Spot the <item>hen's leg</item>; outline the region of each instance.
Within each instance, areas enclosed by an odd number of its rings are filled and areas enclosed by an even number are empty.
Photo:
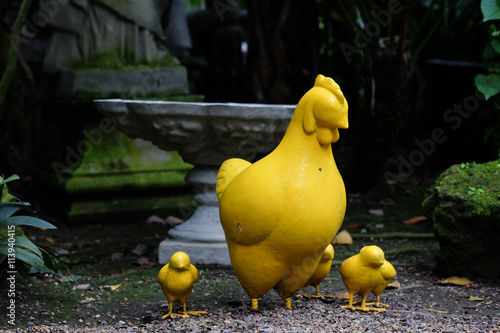
[[[286,308],[291,309],[291,298],[289,297],[287,298],[285,298],[285,306]]]
[[[255,308],[253,309],[258,310],[258,298],[252,298],[252,308]]]

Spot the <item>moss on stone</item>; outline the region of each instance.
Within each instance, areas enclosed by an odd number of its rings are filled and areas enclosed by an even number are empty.
[[[500,277],[500,243],[493,235],[500,235],[500,160],[482,164],[468,164],[454,165],[443,172],[434,185],[426,193],[423,206],[427,216],[433,223],[434,232],[440,244],[440,267],[451,274],[466,274],[470,276],[493,277]]]

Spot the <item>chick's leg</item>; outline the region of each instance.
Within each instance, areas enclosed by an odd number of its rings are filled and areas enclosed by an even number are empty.
[[[285,298],[285,307],[289,309],[291,309],[291,297],[287,297],[289,298]]]
[[[175,317],[173,316],[182,316],[179,314],[174,313],[172,307],[173,307],[172,302],[169,302],[169,312],[161,317],[163,318],[161,319],[164,319],[168,317],[173,318]]]
[[[302,289],[301,293],[295,295],[296,298],[301,298],[305,296],[307,296],[307,294],[305,294],[305,289],[306,289],[305,285]]]
[[[377,302],[375,303],[375,307],[389,307],[389,305],[387,304],[381,303],[380,300],[380,295],[378,295],[377,298]]]
[[[367,294],[365,297],[364,295],[360,307],[356,307],[353,309],[363,311],[367,312],[370,311],[381,312],[386,310],[384,309],[378,308],[374,308],[368,307],[366,302]]]
[[[343,308],[354,310],[355,310],[354,306],[353,305],[353,299],[354,295],[350,293],[349,294],[349,304],[344,306],[340,306]]]
[[[311,294],[305,293],[305,291],[306,287],[303,287],[302,291],[302,295],[297,295],[297,297],[302,297],[302,296],[306,297],[317,298],[321,298],[321,295],[319,293],[319,286],[320,285],[316,286],[316,294]]]
[[[204,314],[208,313],[205,311],[187,311],[186,308],[186,303],[184,303],[183,308],[183,313],[182,317],[186,318],[190,316],[188,315],[198,315]]]

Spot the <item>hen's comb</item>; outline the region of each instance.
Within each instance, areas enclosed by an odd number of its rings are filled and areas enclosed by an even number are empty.
[[[345,98],[339,86],[332,78],[326,77],[320,74],[316,78],[314,86],[317,87],[321,87],[329,91],[334,94],[334,95],[341,104],[343,104],[345,100]]]

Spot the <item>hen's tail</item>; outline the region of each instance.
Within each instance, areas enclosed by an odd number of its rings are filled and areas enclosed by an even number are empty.
[[[233,159],[226,160],[221,166],[218,173],[216,184],[216,194],[219,199],[231,181],[240,173],[245,169],[252,164],[245,160],[237,158],[231,158]]]

